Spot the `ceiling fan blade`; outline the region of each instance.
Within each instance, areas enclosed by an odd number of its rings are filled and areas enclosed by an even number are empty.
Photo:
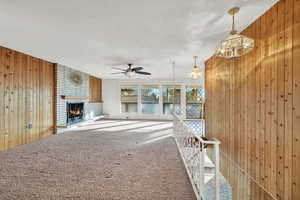
[[[126,69],[124,69],[116,67],[112,67],[112,69],[124,71],[126,71]]]
[[[125,74],[125,72],[114,72],[116,73],[111,73],[112,75],[117,74]]]
[[[134,73],[145,75],[151,75],[151,73],[147,72],[137,71]]]
[[[131,69],[134,71],[139,71],[145,69],[142,67],[136,67]]]

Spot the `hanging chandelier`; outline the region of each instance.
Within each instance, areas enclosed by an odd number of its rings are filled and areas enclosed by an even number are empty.
[[[230,58],[239,57],[246,54],[251,51],[254,47],[254,40],[248,37],[238,34],[235,28],[235,14],[239,13],[240,8],[236,7],[231,9],[227,13],[232,16],[233,21],[232,26],[232,30],[227,38],[220,43],[216,50],[215,55],[221,57],[226,58]]]
[[[201,75],[201,73],[199,67],[198,67],[196,62],[198,57],[196,56],[192,57],[194,58],[194,66],[192,72],[190,73],[190,77],[194,79],[198,79]]]

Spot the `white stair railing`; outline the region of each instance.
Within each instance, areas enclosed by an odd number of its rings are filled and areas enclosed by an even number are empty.
[[[201,136],[204,136],[204,121],[200,120],[203,125],[199,127],[197,127],[197,131],[183,119],[177,114],[173,114],[174,118],[174,134],[175,140],[183,161],[189,177],[191,183],[198,200],[203,199],[211,199],[211,198],[206,198],[204,194],[205,190],[205,186],[210,180],[214,179],[214,194],[212,198],[213,199],[220,200],[220,178],[219,173],[220,161],[219,148],[220,142],[215,140],[211,141],[204,140]],[[208,159],[205,148],[209,145],[213,147],[214,153],[213,159],[211,160]]]

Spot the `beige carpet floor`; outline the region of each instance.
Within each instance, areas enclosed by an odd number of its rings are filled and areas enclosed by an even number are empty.
[[[0,200],[61,200],[65,199],[70,200],[114,200],[123,199],[133,200],[156,199],[185,200],[196,199],[189,181],[172,135],[172,123],[164,121],[113,120],[101,120],[95,122],[83,124],[64,133],[56,135],[18,147],[0,153]]]

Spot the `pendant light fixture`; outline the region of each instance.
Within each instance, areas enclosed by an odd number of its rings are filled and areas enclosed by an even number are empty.
[[[239,57],[246,54],[251,51],[254,47],[254,40],[248,37],[238,34],[235,28],[235,15],[239,12],[240,8],[236,7],[234,7],[228,11],[228,14],[232,16],[233,21],[232,26],[232,30],[227,38],[220,43],[216,50],[215,55],[218,56],[225,58],[230,58]]]
[[[194,66],[192,72],[190,73],[190,77],[194,79],[198,79],[201,75],[201,73],[199,67],[197,65],[197,60],[198,56],[194,56],[193,59],[194,57]]]

